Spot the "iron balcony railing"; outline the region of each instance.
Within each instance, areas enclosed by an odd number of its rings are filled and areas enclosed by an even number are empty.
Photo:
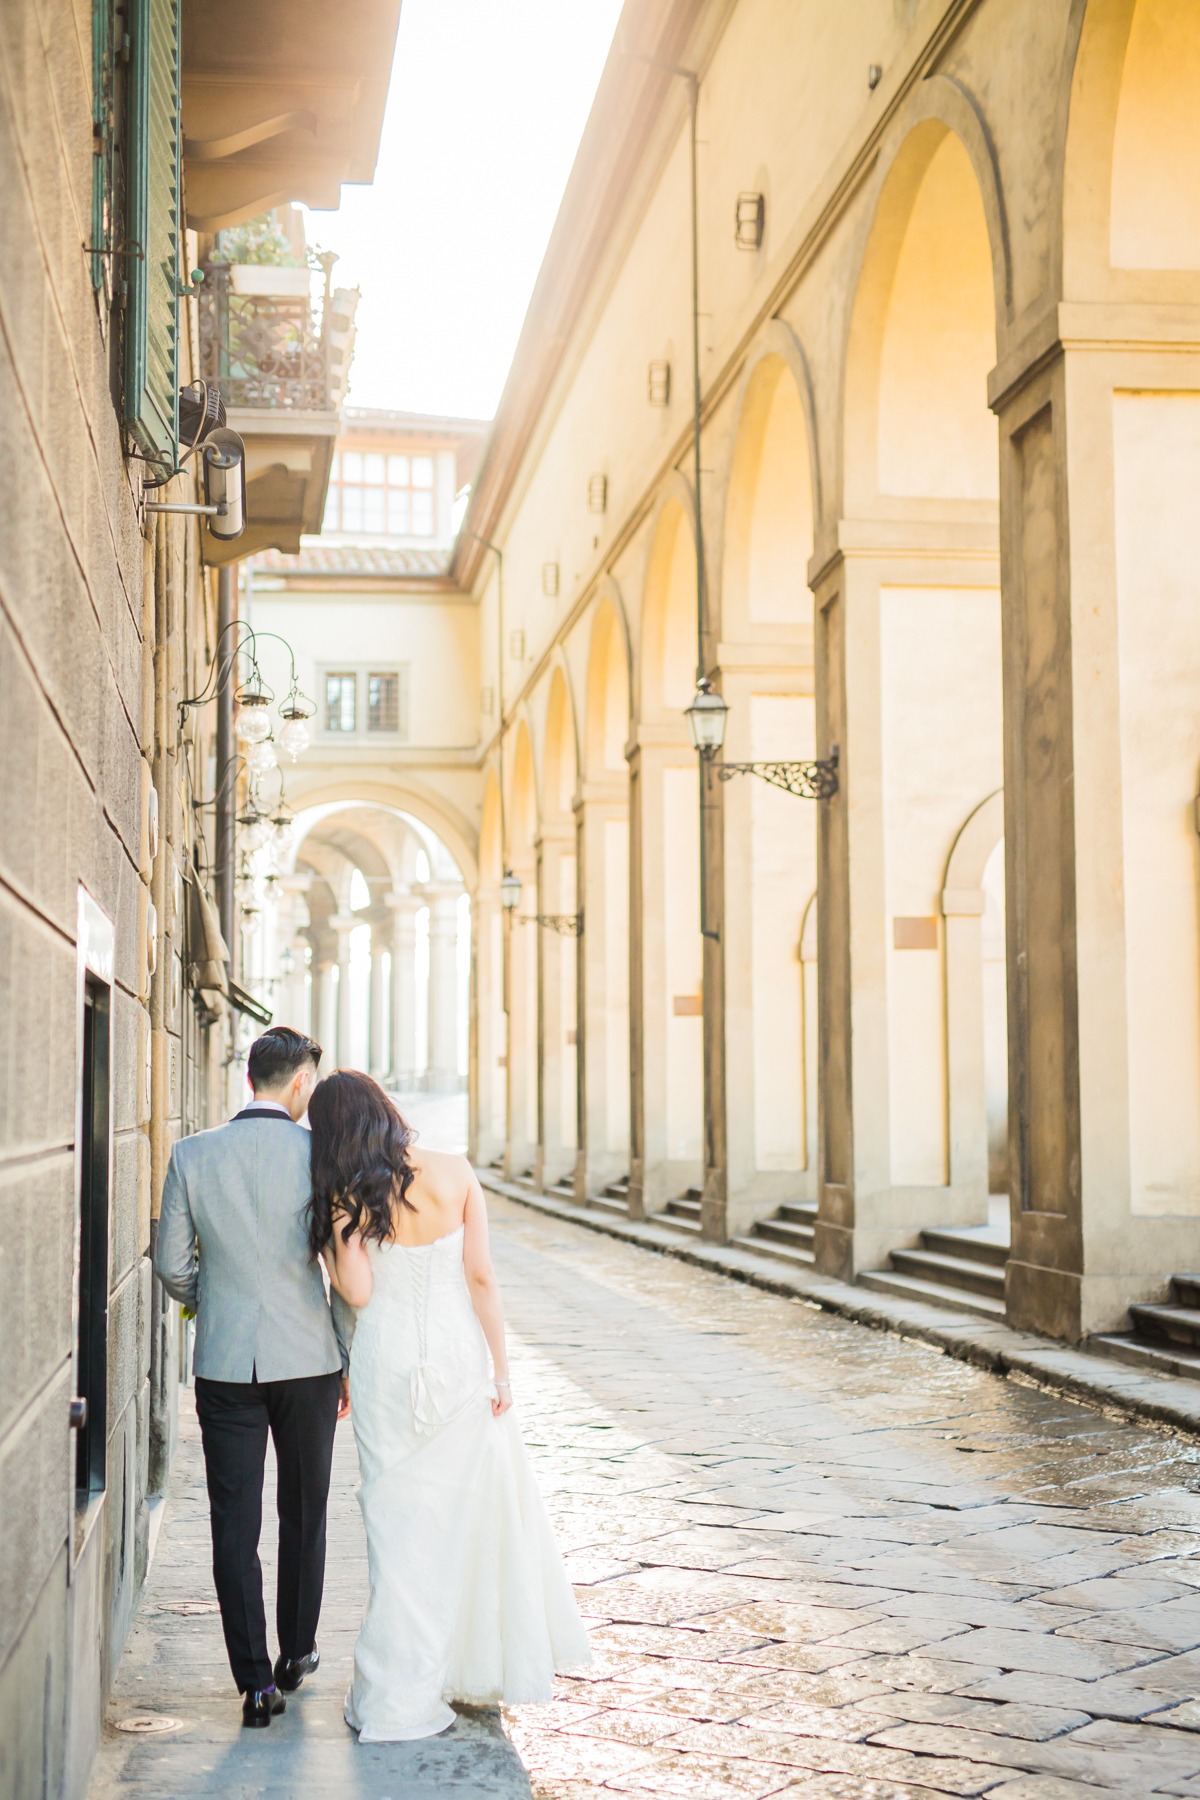
[[[314,305],[306,269],[220,263],[206,265],[199,293],[200,357],[204,379],[218,387],[229,409],[331,411],[338,409],[345,394],[357,292],[345,289],[331,290],[328,265],[321,302]]]

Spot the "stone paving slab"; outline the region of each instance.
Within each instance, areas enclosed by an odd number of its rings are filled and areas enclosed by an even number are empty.
[[[480,1176],[487,1191],[553,1217],[728,1276],[773,1293],[797,1298],[865,1325],[939,1346],[945,1353],[1001,1375],[1014,1375],[1089,1401],[1128,1418],[1145,1418],[1200,1436],[1200,1381],[1139,1370],[1108,1356],[1071,1349],[982,1316],[975,1318],[924,1302],[872,1292],[801,1267],[789,1267],[735,1245],[719,1245],[692,1238],[650,1220],[638,1222],[526,1189],[489,1173]]]
[[[190,1417],[144,1605],[119,1674],[91,1797],[192,1795],[449,1800],[592,1800],[605,1794],[702,1800],[929,1800],[948,1795],[1020,1800],[1200,1793],[1200,1442],[1029,1383],[1006,1382],[941,1348],[779,1296],[498,1199],[492,1202],[494,1248],[512,1329],[514,1382],[524,1430],[598,1656],[594,1669],[560,1681],[548,1706],[462,1716],[448,1734],[419,1746],[358,1747],[339,1713],[366,1579],[351,1435],[339,1432],[321,1671],[266,1733],[241,1732],[214,1613],[172,1610],[211,1601],[206,1511]],[[186,1719],[185,1730],[159,1741],[121,1739],[110,1724],[139,1709]]]

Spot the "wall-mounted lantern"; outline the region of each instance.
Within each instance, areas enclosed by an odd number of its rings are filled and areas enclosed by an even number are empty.
[[[702,678],[685,714],[693,744],[706,768],[715,768],[718,779],[724,782],[739,774],[749,773],[798,797],[827,800],[838,792],[839,747],[832,745],[830,757],[822,760],[794,761],[715,762],[724,744],[729,707],[723,696],[712,689],[709,678]]]
[[[669,404],[671,388],[671,363],[666,360],[654,360],[648,365],[647,397],[650,405],[664,408]]]
[[[522,889],[521,879],[510,869],[506,867],[500,883],[500,896],[503,909],[511,914],[519,903]]]
[[[587,489],[587,498],[588,510],[595,514],[603,514],[607,511],[608,488],[607,474],[595,473],[589,477]]]
[[[556,562],[546,562],[542,568],[542,590],[545,597],[552,598],[558,597],[560,590],[560,565]]]

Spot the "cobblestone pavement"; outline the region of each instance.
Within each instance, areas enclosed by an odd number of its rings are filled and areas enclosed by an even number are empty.
[[[552,1704],[504,1715],[508,1742],[484,1713],[424,1746],[361,1750],[339,1724],[339,1708],[361,1596],[362,1560],[348,1434],[340,1442],[322,1671],[268,1733],[240,1733],[213,1615],[185,1618],[164,1608],[210,1597],[202,1492],[192,1486],[172,1504],[144,1609],[121,1670],[113,1717],[141,1706],[196,1721],[182,1734],[155,1742],[105,1739],[94,1800],[120,1794],[375,1796],[382,1800],[529,1794],[552,1800],[599,1795],[904,1800],[987,1794],[998,1800],[1096,1800],[1096,1793],[1200,1795],[1200,1443],[1114,1421],[1085,1406],[955,1363],[933,1350],[495,1201],[496,1254],[513,1330],[517,1403],[592,1634],[598,1665],[586,1678],[562,1679]]]

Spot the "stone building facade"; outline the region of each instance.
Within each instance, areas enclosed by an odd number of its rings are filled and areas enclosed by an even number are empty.
[[[607,64],[447,576],[443,604],[475,606],[480,699],[471,822],[477,826],[472,1087],[475,1153],[515,1177],[723,1238],[784,1241],[829,1274],[923,1291],[958,1256],[966,1303],[1072,1342],[1118,1331],[1192,1262],[1200,1209],[1200,994],[1196,798],[1200,758],[1190,524],[1200,453],[1197,365],[1200,13],[1182,0],[869,0],[846,10],[803,0],[630,0]],[[702,676],[729,706],[723,756],[699,762],[685,716]],[[783,790],[784,764],[834,762],[837,792],[815,801]],[[459,698],[474,676],[431,658],[421,679]]]
[[[174,1137],[223,1115],[235,1013],[213,906],[219,871],[212,828],[219,595],[216,542],[204,519],[152,509],[205,502],[180,429],[178,396],[202,373],[193,271],[216,231],[280,198],[244,145],[251,116],[273,100],[287,5],[259,8],[263,41],[240,20],[238,67],[229,66],[232,7],[161,0],[34,0],[5,8],[0,26],[0,217],[7,254],[0,278],[0,372],[7,406],[0,574],[0,1303],[9,1355],[0,1419],[0,1795],[15,1800],[83,1794],[110,1681],[146,1571],[172,1454],[179,1359],[179,1315],[152,1280],[150,1258],[161,1179]],[[364,5],[356,30],[325,33],[310,21],[287,75],[294,82],[311,59],[310,104],[321,117],[320,150],[277,143],[271,178],[295,197],[335,205],[341,179],[370,179],[399,6]]]

